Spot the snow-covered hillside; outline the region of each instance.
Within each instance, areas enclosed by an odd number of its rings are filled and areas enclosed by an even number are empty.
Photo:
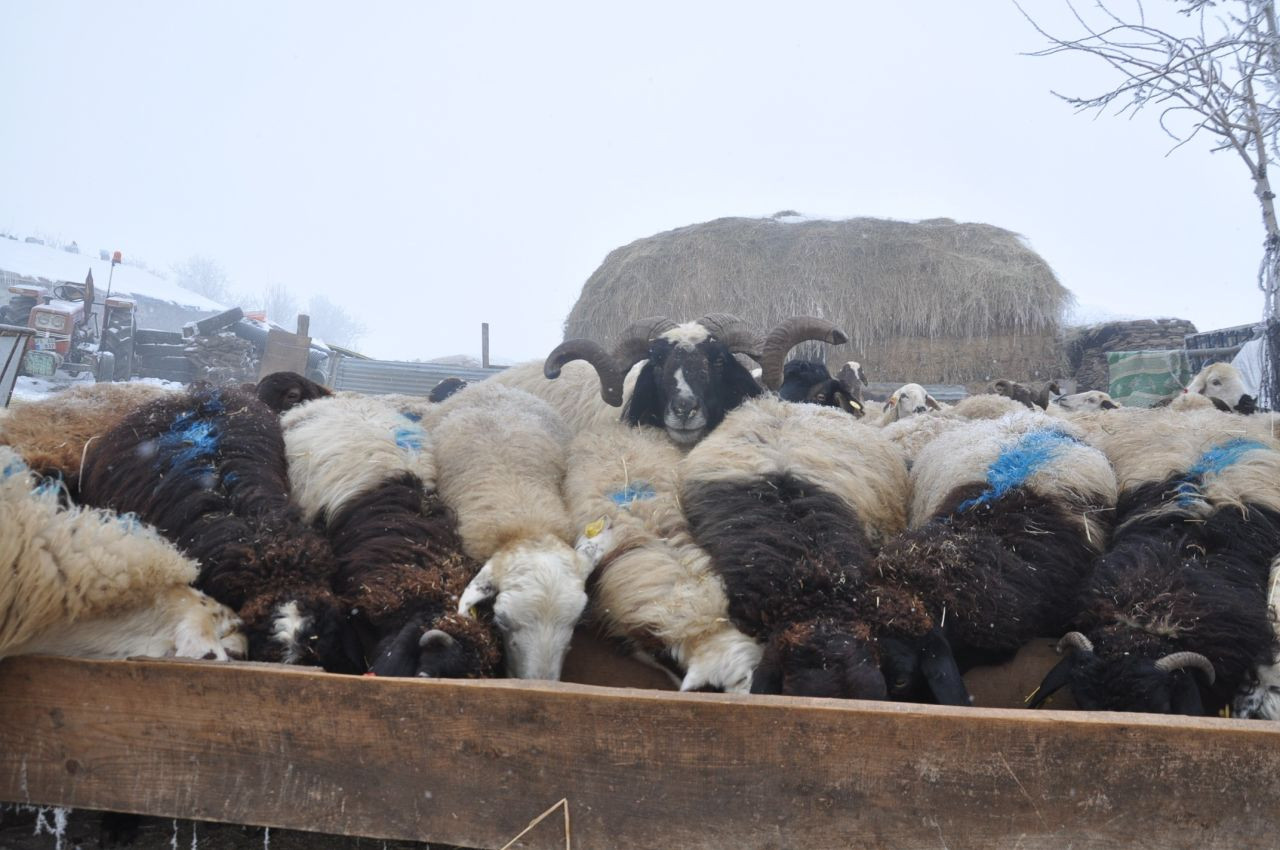
[[[104,295],[111,274],[110,263],[87,253],[73,254],[58,248],[0,237],[0,270],[28,277],[42,278],[51,282],[60,281],[82,282],[91,267],[96,285]],[[121,264],[115,268],[111,292],[155,299],[203,311],[222,311],[224,306],[142,269]],[[0,293],[0,298],[7,298],[8,293]]]

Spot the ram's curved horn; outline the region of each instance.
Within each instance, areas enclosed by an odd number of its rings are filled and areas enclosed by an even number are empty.
[[[781,386],[784,360],[791,349],[803,341],[816,340],[833,345],[844,344],[849,338],[832,323],[824,319],[808,316],[797,316],[783,320],[765,336],[760,361],[762,371],[761,382],[768,388],[775,391]]]
[[[638,320],[630,324],[619,336],[613,357],[620,376],[624,377],[636,363],[648,357],[650,342],[669,330],[678,326],[675,322],[663,316],[650,316]]]
[[[1216,673],[1212,663],[1206,656],[1195,652],[1183,651],[1169,654],[1155,662],[1156,669],[1166,672],[1170,672],[1180,669],[1189,668],[1198,669],[1205,673],[1208,684],[1212,685],[1216,678]]]
[[[558,378],[565,363],[580,359],[589,362],[595,369],[599,377],[602,399],[611,406],[620,407],[623,401],[623,380],[626,370],[620,370],[616,359],[601,346],[593,341],[585,339],[572,339],[558,345],[548,356],[544,363],[544,375],[549,379]]]
[[[697,320],[710,334],[728,346],[731,352],[744,354],[758,362],[762,356],[761,349],[762,340],[759,333],[744,320],[734,314],[720,313],[709,313]]]
[[[1094,648],[1091,642],[1083,633],[1076,631],[1072,631],[1063,636],[1058,642],[1056,646],[1056,651],[1062,653],[1068,648],[1090,653],[1094,652]]]

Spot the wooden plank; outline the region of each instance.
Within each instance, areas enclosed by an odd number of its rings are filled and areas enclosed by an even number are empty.
[[[345,677],[266,665],[176,661],[101,662],[48,658],[13,658],[0,663],[0,800],[109,810],[497,848],[560,798],[568,799],[576,847],[900,847],[1144,848],[1273,846],[1280,798],[1280,727],[1270,723],[1098,713],[977,709],[615,689],[554,683],[403,680]],[[521,847],[564,847],[558,815],[532,830]]]
[[[305,375],[311,342],[310,337],[293,334],[277,328],[270,328],[259,370],[259,379],[269,374],[280,371],[290,371]]]

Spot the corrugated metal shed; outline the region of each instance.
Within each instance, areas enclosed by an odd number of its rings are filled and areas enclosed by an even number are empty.
[[[484,368],[431,363],[366,360],[347,357],[337,357],[331,374],[330,387],[336,390],[347,390],[370,394],[396,393],[425,396],[445,378],[455,377],[471,382],[483,380],[506,368]]]

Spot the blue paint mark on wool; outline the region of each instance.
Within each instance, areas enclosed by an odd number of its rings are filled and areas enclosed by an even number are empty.
[[[635,501],[642,501],[656,498],[656,492],[652,486],[646,482],[637,481],[620,490],[610,494],[609,498],[617,505],[625,508]]]
[[[1042,429],[1027,433],[1015,443],[1002,451],[987,468],[987,489],[979,496],[961,503],[956,512],[962,512],[997,500],[1023,484],[1057,455],[1061,449],[1079,443],[1075,437],[1057,430]]]
[[[1201,497],[1200,486],[1206,476],[1220,474],[1238,462],[1248,453],[1257,450],[1265,450],[1269,447],[1260,441],[1243,438],[1235,438],[1205,452],[1195,464],[1188,470],[1181,483],[1175,488],[1178,504],[1183,507],[1188,507]]]
[[[407,450],[416,452],[421,451],[426,435],[424,430],[415,424],[394,429],[393,436],[398,447]]]
[[[157,454],[157,465],[165,467],[168,472],[183,475],[206,475],[214,470],[214,457],[219,447],[219,433],[215,422],[203,417],[217,415],[225,411],[220,399],[212,398],[197,410],[186,411],[177,417],[167,432],[159,437],[157,443],[160,450]]]
[[[15,475],[24,474],[28,471],[28,468],[22,460],[16,458],[4,466],[3,470],[0,470],[0,478],[7,478]]]
[[[401,411],[402,416],[410,421],[410,422],[419,423],[422,418],[421,414],[410,411]]]

